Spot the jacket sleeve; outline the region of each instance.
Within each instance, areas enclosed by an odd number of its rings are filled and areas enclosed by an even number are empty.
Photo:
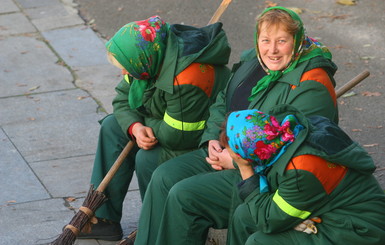
[[[226,110],[225,91],[221,91],[218,95],[214,104],[210,107],[209,112],[210,115],[208,119],[206,124],[206,128],[202,136],[202,138],[200,142],[200,146],[201,146],[205,143],[211,140],[218,140],[219,135],[221,130],[221,127],[225,119]]]
[[[125,79],[122,79],[122,80],[117,86],[115,89],[117,93],[112,103],[113,107],[113,112],[119,124],[123,131],[124,132],[129,136],[127,132],[131,124],[135,122],[139,122],[144,123],[144,119],[134,110],[131,110],[128,103],[128,97],[130,85],[128,83]]]
[[[313,213],[329,201],[328,196],[334,189],[345,175],[346,171],[343,167],[338,168],[329,168],[326,161],[316,156],[306,159],[308,155],[304,155],[306,158],[301,157],[297,159],[293,159],[293,164],[297,165],[283,174],[278,181],[278,188],[273,192],[264,194],[260,194],[258,188],[246,198],[246,202],[249,207],[252,218],[254,219],[259,229],[266,233],[272,233],[281,232],[292,228],[306,219],[313,217]],[[307,166],[303,168],[300,166]]]

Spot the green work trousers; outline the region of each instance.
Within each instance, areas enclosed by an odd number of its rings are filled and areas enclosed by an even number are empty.
[[[120,222],[122,215],[123,202],[132,179],[135,168],[139,168],[136,170],[141,194],[143,198],[148,183],[151,177],[152,171],[157,165],[157,155],[160,148],[158,147],[150,151],[138,150],[138,148],[134,147],[124,161],[114,176],[104,192],[109,199],[96,211],[96,216],[117,222]],[[114,115],[112,114],[107,116],[101,121],[101,125],[95,159],[92,173],[91,182],[96,188],[100,183],[116,160],[127,143],[128,143],[129,139],[126,133],[122,131]],[[149,164],[139,164],[139,167],[135,166],[136,162],[145,162]]]
[[[162,244],[173,245],[205,244],[207,237],[208,231],[210,227],[221,229],[228,227],[229,218],[232,212],[241,201],[236,190],[236,184],[242,180],[238,170],[215,171],[206,161],[207,152],[201,149],[181,155],[166,162],[159,166],[154,172],[144,197],[137,235],[135,245],[146,245],[151,244],[158,245]]]

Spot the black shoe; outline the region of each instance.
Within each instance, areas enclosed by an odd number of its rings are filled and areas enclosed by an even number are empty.
[[[122,229],[120,223],[115,222],[104,219],[96,218],[98,219],[98,223],[96,224],[92,224],[90,233],[86,233],[82,232],[76,237],[79,239],[97,239],[109,241],[117,241],[122,239],[123,234]]]

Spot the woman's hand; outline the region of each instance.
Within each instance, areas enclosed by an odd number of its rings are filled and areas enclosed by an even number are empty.
[[[213,169],[218,170],[230,169],[234,169],[234,165],[233,164],[232,159],[227,150],[222,148],[220,145],[218,140],[210,140],[208,146],[208,151],[209,155],[210,156],[206,157],[206,161],[211,165]]]
[[[151,127],[144,126],[144,125],[140,123],[136,123],[133,127],[132,129],[132,133],[136,139],[136,142],[139,148],[146,150],[153,149],[158,142],[158,141],[154,135],[153,131]]]

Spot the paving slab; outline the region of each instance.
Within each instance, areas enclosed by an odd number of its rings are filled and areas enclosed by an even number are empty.
[[[35,92],[45,92],[65,89],[76,88],[72,82],[74,79],[69,70],[58,62],[59,59],[45,43],[36,35],[30,36],[17,36],[1,39],[0,40],[0,98],[5,97]]]
[[[61,5],[54,5],[52,6],[46,6],[35,8],[30,9],[26,9],[25,12],[30,19],[33,24],[41,31],[46,31],[51,29],[64,27],[77,25],[84,24],[84,22],[78,15],[76,10],[69,6]]]
[[[36,162],[29,164],[35,173],[47,189],[50,194],[53,198],[62,197],[84,197],[87,193],[89,189],[93,163],[94,159],[94,155],[89,155],[85,156],[75,157],[46,161]]]
[[[3,245],[13,245],[17,244],[24,245],[47,244],[53,240],[61,231],[62,227],[58,226],[61,222],[61,221],[69,219],[73,216],[74,212],[64,205],[64,199],[49,199],[40,201],[4,206],[0,206],[1,227],[0,232],[1,241],[0,242]]]
[[[44,199],[51,198],[47,191],[31,169],[9,139],[0,126],[0,161],[1,165],[0,170],[0,184],[1,188],[0,201],[0,206],[15,203],[20,203]]]
[[[77,80],[75,81],[75,85],[85,90],[90,92],[93,97],[100,102],[101,106],[109,113],[113,113],[112,101],[116,95],[115,88],[122,78],[121,73],[122,71],[110,64],[102,65],[83,67],[75,67],[73,68],[77,75]]]
[[[11,35],[26,33],[32,33],[37,31],[36,29],[23,14],[19,13],[12,13],[10,14],[0,15],[0,36]]]
[[[15,12],[20,11],[16,4],[11,0],[0,0],[0,6],[1,4],[0,13],[2,13]]]
[[[59,5],[62,3],[58,0],[16,0],[21,6],[21,7],[26,9],[29,8],[34,8],[38,7],[47,6]]]
[[[0,115],[8,115],[0,117],[0,124],[10,139],[28,163],[34,162],[94,154],[95,152],[99,128],[98,120],[105,116],[105,113],[97,112],[98,105],[87,93],[79,89],[70,90],[25,96],[0,99]]]
[[[103,41],[89,28],[85,26],[80,26],[82,27],[77,27],[53,30],[51,31],[42,32],[42,34],[48,41],[56,51],[66,64],[72,67],[97,65],[104,64],[108,64],[106,57],[105,47]]]

